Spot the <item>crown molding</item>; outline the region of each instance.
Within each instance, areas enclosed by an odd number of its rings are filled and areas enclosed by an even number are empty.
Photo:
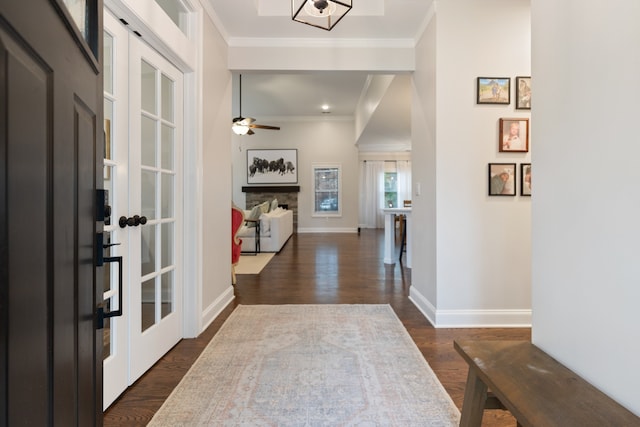
[[[293,47],[298,48],[396,48],[411,49],[415,47],[415,39],[331,39],[309,38],[236,38],[232,37],[227,40],[229,47],[258,47],[262,48],[269,47],[279,48],[284,47],[289,48]]]
[[[349,122],[354,121],[354,115],[340,115],[322,114],[324,115],[312,116],[274,116],[260,115],[260,122],[295,122]]]

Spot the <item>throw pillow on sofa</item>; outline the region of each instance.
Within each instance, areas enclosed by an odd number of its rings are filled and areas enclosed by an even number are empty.
[[[260,219],[260,216],[262,213],[261,205],[256,205],[258,206],[253,207],[250,212],[248,216],[245,218],[248,220],[256,221]],[[254,227],[256,226],[255,222],[247,222],[247,227]]]

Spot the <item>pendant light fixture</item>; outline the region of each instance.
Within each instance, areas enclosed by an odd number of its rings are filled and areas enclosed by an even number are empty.
[[[299,22],[329,31],[341,20],[352,7],[352,0],[292,0],[292,20]]]

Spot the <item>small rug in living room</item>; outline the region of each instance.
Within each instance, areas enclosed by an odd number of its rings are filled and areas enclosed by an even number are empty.
[[[265,305],[249,306],[241,305],[236,308],[183,379],[151,421],[150,426],[454,426],[458,426],[460,413],[389,305]]]
[[[249,274],[259,274],[262,270],[269,262],[273,257],[275,253],[260,253],[253,255],[241,255],[238,263],[235,267],[235,271],[236,275]]]

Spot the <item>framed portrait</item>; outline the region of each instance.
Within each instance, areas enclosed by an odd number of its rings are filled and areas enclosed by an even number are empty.
[[[529,152],[529,134],[528,130],[529,118],[499,118],[499,152]]]
[[[263,149],[259,150],[251,149],[247,149],[247,184],[292,184],[298,182],[297,158],[297,149]]]
[[[477,104],[503,104],[507,105],[510,104],[510,91],[511,93],[510,85],[511,79],[508,77],[477,77]]]
[[[488,196],[516,196],[516,191],[515,185],[516,181],[516,163],[489,163],[488,168]]]
[[[520,196],[531,196],[531,163],[523,163],[519,166],[521,166],[521,181]]]
[[[522,110],[531,110],[531,76],[519,76],[515,78],[516,90],[516,104],[515,108]]]

